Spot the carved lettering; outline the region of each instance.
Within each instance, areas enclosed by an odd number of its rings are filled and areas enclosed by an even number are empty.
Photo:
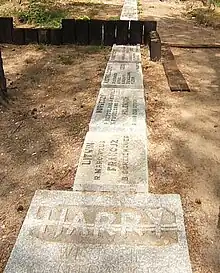
[[[105,230],[111,236],[115,234],[115,231],[113,231],[112,226],[112,225],[115,220],[115,216],[112,214],[105,212],[99,212],[96,217],[94,229],[94,235],[97,236],[98,236],[100,231],[104,232]]]

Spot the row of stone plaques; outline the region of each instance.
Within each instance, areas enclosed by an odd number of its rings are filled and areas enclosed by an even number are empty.
[[[6,267],[4,273],[49,273],[53,272],[60,273],[145,273],[192,273],[190,266],[180,198],[178,195],[152,195],[138,194],[134,195],[111,193],[82,193],[63,191],[37,191],[33,199]]]
[[[138,134],[127,133],[93,132],[88,132],[85,139],[77,170],[73,187],[73,190],[78,191],[91,191],[142,192],[148,192],[147,159],[146,132]]]

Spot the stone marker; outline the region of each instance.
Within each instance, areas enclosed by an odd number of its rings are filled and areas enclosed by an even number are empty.
[[[129,15],[129,14],[124,15],[123,13],[120,18],[120,20],[134,20],[132,21],[137,20],[138,20],[138,16],[136,16],[133,14]]]
[[[146,132],[146,116],[145,112],[144,89],[127,89],[111,88],[113,89],[105,88],[100,89],[100,90],[96,105],[90,122],[89,129],[91,131],[113,131],[117,132],[128,131],[134,132],[138,131],[142,131]]]
[[[141,64],[139,63],[112,63],[110,61],[107,65],[102,83],[102,87],[107,87],[105,88],[112,87],[120,87],[139,88],[143,88],[143,77],[142,73]]]
[[[136,195],[97,193],[81,193],[65,191],[37,191],[32,201],[28,212],[10,257],[4,273],[130,273],[192,273],[189,258],[180,198],[178,195],[156,195],[134,194]]]
[[[73,190],[80,191],[107,191],[146,192],[148,191],[147,174],[146,133],[133,134],[129,133],[118,133],[88,132],[85,139],[81,154],[73,188]]]
[[[139,62],[140,64],[141,60],[140,46],[129,46],[117,45],[113,45],[109,62]]]

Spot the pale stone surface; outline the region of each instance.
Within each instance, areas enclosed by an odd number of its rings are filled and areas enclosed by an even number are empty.
[[[148,189],[147,176],[146,133],[133,134],[125,132],[123,133],[98,132],[100,133],[92,132],[88,132],[85,139],[81,154],[73,188],[73,190],[84,191],[120,191],[147,192]]]
[[[140,45],[134,46],[114,45],[113,45],[110,57],[110,62],[138,62],[140,63],[141,61]]]
[[[113,63],[109,62],[107,65],[102,83],[102,87],[108,88],[111,87],[120,87],[139,88],[143,88],[143,78],[141,64],[139,63]]]
[[[133,14],[129,15],[130,14],[122,14],[120,18],[120,20],[138,20],[138,16],[137,16]]]
[[[4,273],[103,273],[107,272],[112,273],[192,273],[190,265],[185,232],[183,214],[179,195],[155,195],[135,194],[81,193],[65,191],[37,191],[32,201],[28,212],[7,265]]]
[[[111,88],[113,89],[105,88],[100,89],[100,90],[96,105],[89,125],[89,131],[113,131],[118,132],[129,131],[133,132],[142,131],[146,131],[146,117],[145,110],[144,89],[129,89]]]

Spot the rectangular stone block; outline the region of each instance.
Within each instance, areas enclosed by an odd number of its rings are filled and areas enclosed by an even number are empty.
[[[102,88],[100,90],[96,105],[89,125],[89,131],[102,131],[133,132],[141,131],[146,132],[146,117],[145,110],[144,89],[136,89]]]
[[[129,133],[92,132],[88,132],[83,146],[73,187],[73,190],[78,191],[106,191],[141,192],[148,192],[147,173],[147,164],[146,133],[133,134]]]
[[[113,45],[109,62],[129,62],[140,63],[141,61],[141,59],[140,46],[131,46],[117,45]]]
[[[113,63],[109,62],[107,65],[102,83],[102,87],[108,88],[111,87],[125,87],[138,89],[139,88],[143,88],[143,78],[141,64],[139,63]]]
[[[115,194],[81,193],[66,191],[37,191],[33,199],[6,267],[4,273],[102,273],[106,272],[113,273],[192,273],[189,258],[180,197],[176,195]]]

